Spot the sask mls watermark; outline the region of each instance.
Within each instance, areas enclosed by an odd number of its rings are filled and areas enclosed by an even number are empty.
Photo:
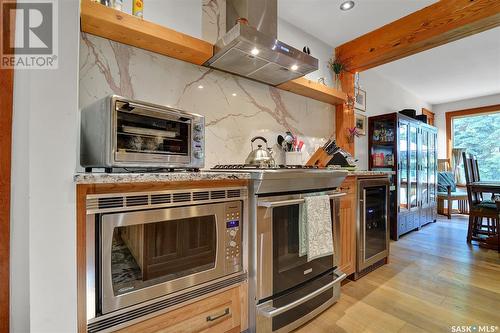
[[[57,2],[53,0],[35,1],[18,1],[16,2],[3,1],[0,9],[2,20],[1,27],[2,31],[0,67],[4,68],[27,69],[57,69],[58,65],[57,6]],[[11,33],[13,28],[16,33]]]
[[[450,332],[455,333],[494,333],[499,332],[499,327],[496,325],[463,325],[461,326],[459,325],[455,325],[450,327]]]

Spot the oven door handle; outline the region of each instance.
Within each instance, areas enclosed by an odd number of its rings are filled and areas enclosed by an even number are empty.
[[[346,274],[339,271],[335,270],[335,273],[341,273],[335,280],[320,288],[311,293],[280,308],[276,308],[272,306],[266,306],[258,309],[260,314],[267,318],[272,318],[283,313],[292,309],[306,302],[319,295],[327,290],[332,288],[336,284],[341,282],[346,276]]]
[[[305,202],[305,198],[297,198],[299,199],[294,199],[279,201],[258,201],[257,205],[260,207],[271,208],[290,205],[301,204]],[[343,193],[337,193],[329,195],[330,199],[332,199],[344,196],[347,194],[342,192]]]

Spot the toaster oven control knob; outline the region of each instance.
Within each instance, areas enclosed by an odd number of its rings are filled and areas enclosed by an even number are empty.
[[[202,131],[203,128],[201,124],[195,124],[194,126],[194,130],[199,132]]]
[[[236,242],[234,241],[230,241],[229,244],[230,247],[235,247],[236,246]]]
[[[231,237],[235,237],[237,232],[235,231],[237,230],[230,230],[229,234]]]
[[[200,142],[202,140],[202,136],[200,135],[194,135],[193,140],[197,142]]]
[[[201,151],[195,151],[194,153],[194,157],[198,159],[202,159],[204,156],[203,152]]]

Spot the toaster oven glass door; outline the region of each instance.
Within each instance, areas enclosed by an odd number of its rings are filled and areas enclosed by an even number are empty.
[[[167,117],[162,114],[162,118],[153,116],[145,115],[146,110],[135,110],[130,112],[116,110],[116,159],[119,161],[146,161],[150,160],[155,161],[162,160],[182,163],[189,162],[190,158],[191,126],[191,120],[177,116]]]

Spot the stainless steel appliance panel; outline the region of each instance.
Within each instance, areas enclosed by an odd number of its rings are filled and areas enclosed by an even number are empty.
[[[122,167],[139,168],[200,168],[204,167],[204,117],[193,113],[189,113],[171,108],[111,95],[92,104],[82,110],[81,123],[81,166],[88,168],[118,168]]]
[[[299,326],[319,313],[338,300],[340,289],[340,281],[345,278],[345,274],[335,269],[338,263],[340,247],[338,241],[340,232],[338,199],[345,194],[334,191],[327,191],[331,198],[334,245],[334,255],[326,256],[307,263],[307,257],[300,257],[298,253],[298,223],[301,207],[307,194],[295,194],[264,197],[258,197],[257,202],[256,274],[256,302],[257,306],[256,321],[256,332],[287,332]]]
[[[389,189],[390,183],[388,178],[381,179],[366,179],[358,181],[359,212],[358,216],[357,233],[357,242],[358,246],[357,257],[357,271],[359,272],[367,268],[381,260],[389,256]]]
[[[229,202],[205,205],[112,214],[107,214],[102,217],[101,228],[101,249],[102,255],[101,259],[102,285],[102,314],[107,313],[163,295],[223,276],[242,270],[241,253],[241,232],[235,228],[231,228],[228,224],[232,222],[239,227],[240,217],[242,210],[241,201]],[[199,271],[193,270],[191,274],[172,278],[165,281],[161,276],[154,276],[148,281],[144,281],[143,285],[137,283],[125,286],[130,290],[117,290],[113,282],[116,274],[112,274],[112,258],[115,229],[126,226],[136,226],[144,228],[151,224],[167,221],[179,221],[184,224],[193,219],[201,217],[213,217],[216,235],[208,236],[215,241],[215,256],[207,269]],[[159,241],[164,243],[169,241],[178,242],[187,241],[182,239],[174,239],[167,233],[154,235],[163,238]],[[234,232],[234,238],[229,238],[229,232]],[[171,244],[175,251],[178,244]],[[233,220],[231,214],[235,214]],[[146,233],[143,228],[142,234]],[[143,280],[144,276],[138,278]],[[229,214],[229,219],[225,217]],[[184,260],[189,259],[189,255]]]

